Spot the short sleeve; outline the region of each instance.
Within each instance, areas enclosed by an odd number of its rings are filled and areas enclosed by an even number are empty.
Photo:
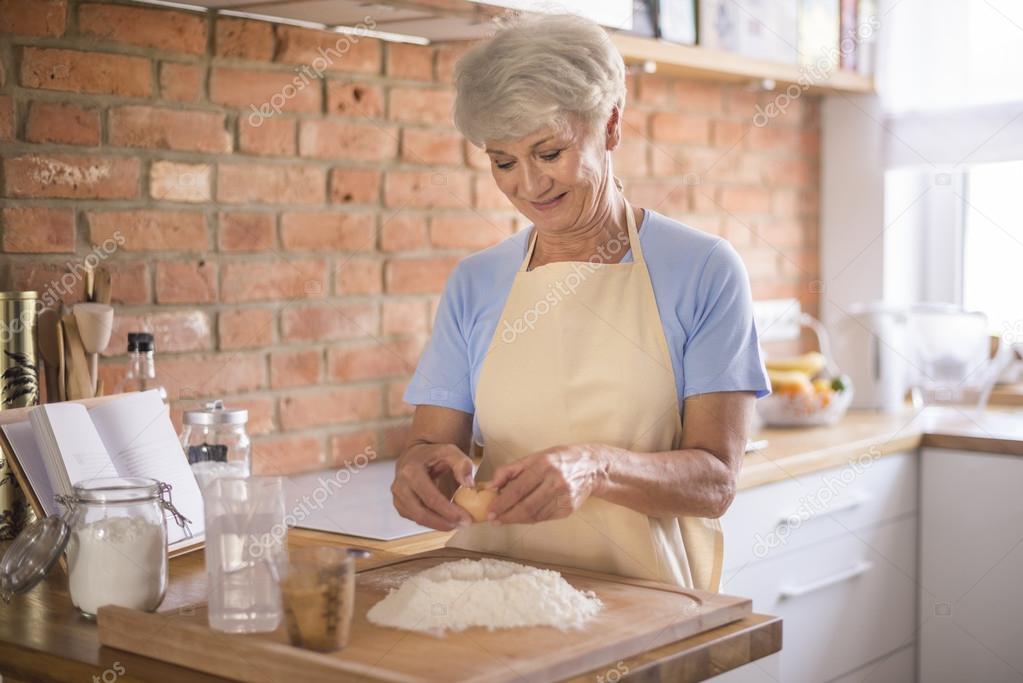
[[[754,319],[751,293],[747,273],[739,255],[726,240],[719,240],[710,251],[697,284],[696,305],[692,308],[683,354],[683,362],[685,383],[684,398],[703,393],[734,391],[753,391],[758,399],[770,393],[770,387],[762,361]]]
[[[440,301],[431,338],[421,356],[415,372],[403,396],[404,401],[413,405],[432,405],[456,409],[471,414],[475,412],[471,393],[470,364],[464,317],[467,307],[464,288],[458,267],[448,279]]]

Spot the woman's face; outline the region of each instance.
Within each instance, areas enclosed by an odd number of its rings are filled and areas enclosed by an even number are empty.
[[[519,211],[541,230],[552,232],[568,231],[574,227],[587,225],[600,211],[599,199],[606,190],[610,167],[608,161],[608,136],[595,132],[577,119],[572,119],[561,130],[545,127],[522,138],[486,141],[485,148],[491,160],[492,173],[499,188]]]

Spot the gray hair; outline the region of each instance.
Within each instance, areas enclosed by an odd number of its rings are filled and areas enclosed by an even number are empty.
[[[536,18],[522,19],[498,31],[493,38],[471,49],[457,63],[455,71],[456,97],[454,107],[454,122],[459,131],[473,144],[483,148],[484,140],[520,138],[545,126],[562,128],[573,114],[594,128],[606,121],[614,106],[625,107],[625,67],[622,57],[603,28],[590,20],[571,15],[544,15]]]

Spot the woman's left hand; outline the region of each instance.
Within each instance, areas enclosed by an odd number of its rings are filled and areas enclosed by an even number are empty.
[[[496,523],[531,523],[568,517],[597,491],[606,474],[606,447],[598,444],[578,444],[545,449],[498,468],[487,485],[487,489],[496,489],[500,492],[491,505],[489,519]]]

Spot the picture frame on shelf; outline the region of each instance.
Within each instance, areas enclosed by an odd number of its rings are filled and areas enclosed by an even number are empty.
[[[746,0],[741,4],[728,0],[700,0],[698,16],[699,30],[699,45],[707,48],[727,51],[762,60],[788,64],[797,64],[799,60],[798,47],[798,5],[793,2],[780,2],[776,0]]]
[[[839,0],[799,0],[799,50],[800,62],[804,67],[811,68],[816,72],[825,73],[832,73],[838,69],[839,61],[840,11]]]
[[[696,0],[655,0],[658,12],[658,22],[660,37],[671,42],[688,45],[697,45],[697,39]]]

